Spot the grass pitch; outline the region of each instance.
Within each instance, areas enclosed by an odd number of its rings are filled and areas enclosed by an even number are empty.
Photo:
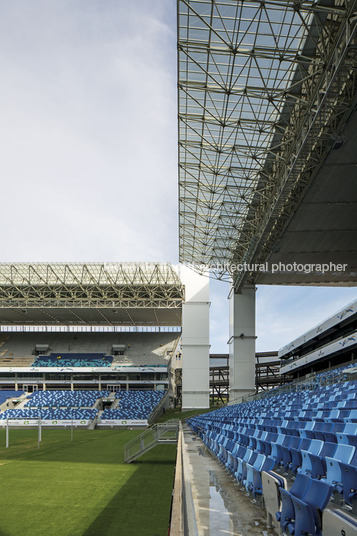
[[[71,443],[69,429],[42,429],[42,442],[39,450],[37,446],[37,430],[10,430],[10,447],[5,450],[5,430],[0,430],[0,536],[117,536],[167,536],[168,529],[176,453],[176,445],[159,445],[131,464],[123,464],[123,445],[142,431],[74,429],[74,439]]]

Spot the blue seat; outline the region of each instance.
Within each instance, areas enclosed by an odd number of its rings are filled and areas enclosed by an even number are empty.
[[[308,475],[298,474],[289,492],[283,488],[279,488],[281,497],[282,507],[281,512],[276,512],[276,517],[280,524],[282,530],[285,530],[289,523],[294,520],[294,509],[291,497],[293,494],[296,497],[302,498],[311,484],[311,479]]]
[[[301,442],[298,447],[299,448],[292,448],[290,449],[291,453],[291,471],[296,472],[298,468],[302,465],[302,456],[301,451],[304,450],[308,450],[312,440],[308,438],[302,438]]]
[[[326,464],[325,457],[328,456],[333,457],[337,447],[336,443],[325,442],[319,454],[314,454],[310,452],[306,451],[302,451],[302,457],[303,461],[301,469],[301,473],[302,472],[309,475],[313,478],[320,478],[326,476]]]
[[[228,453],[228,457],[227,459],[226,466],[230,472],[234,474],[237,470],[238,464],[238,458],[242,458],[243,457],[246,450],[246,448],[238,443],[236,443],[231,453]]]
[[[357,466],[346,464],[342,462],[338,462],[340,467],[342,488],[341,492],[346,503],[352,506],[352,502],[357,499]]]
[[[311,454],[320,455],[319,454],[323,447],[323,442],[319,440],[313,439],[310,444],[308,450],[301,449],[301,454],[302,460],[301,467],[298,472],[300,472],[311,475],[312,471],[311,462],[309,455],[309,453]]]
[[[291,497],[294,509],[294,514],[295,522],[290,522],[288,525],[289,532],[295,536],[300,536],[308,534],[312,536],[321,536],[321,522],[322,512],[330,500],[332,489],[328,484],[319,480],[312,479],[310,484],[307,489],[302,498],[297,497],[293,495]]]
[[[282,463],[283,465],[287,470],[290,466],[292,461],[291,450],[293,448],[298,450],[301,440],[302,439],[298,436],[293,436],[288,446],[282,446]]]
[[[326,477],[324,480],[338,491],[342,491],[341,472],[339,462],[349,464],[353,457],[355,449],[352,445],[338,444],[333,458],[326,456],[325,460],[326,462]]]
[[[261,454],[257,457],[253,465],[247,464],[247,475],[245,483],[246,490],[249,492],[252,492],[253,496],[260,495],[262,494],[262,479],[261,474],[263,471],[268,472],[272,470],[275,464],[274,458],[267,457]]]
[[[281,511],[276,512],[276,518],[280,523],[281,530],[284,531],[288,526],[295,518],[295,513],[294,506],[292,500],[292,495],[288,491],[281,487],[279,488],[281,500]]]
[[[348,444],[354,446],[356,449],[357,445],[357,435],[352,435],[345,433],[338,433],[337,436],[337,442],[340,443]]]

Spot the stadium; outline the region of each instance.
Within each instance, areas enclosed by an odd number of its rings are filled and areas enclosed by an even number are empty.
[[[357,536],[357,296],[332,311],[320,308],[320,323],[299,329],[309,311],[300,309],[293,337],[281,347],[257,351],[257,287],[270,286],[277,294],[287,287],[353,289],[357,282],[357,137],[357,0],[177,0],[178,182],[178,262],[23,261],[0,261],[0,470],[2,489],[0,508],[0,536],[112,536],[227,536]],[[229,286],[229,353],[212,353],[210,316],[214,285]],[[166,210],[155,212],[147,199],[149,220],[159,229]],[[92,247],[99,247],[104,234],[96,241],[86,228]],[[125,210],[124,192],[117,204],[119,213]],[[161,207],[170,202],[162,187]]]

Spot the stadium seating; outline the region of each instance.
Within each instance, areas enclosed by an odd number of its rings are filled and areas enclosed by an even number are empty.
[[[95,418],[98,413],[96,409],[76,408],[67,408],[41,409],[21,409],[7,410],[0,414],[0,420],[13,419],[22,419],[29,420],[33,419],[50,420],[91,420]]]
[[[24,408],[20,409],[7,410],[0,414],[0,420],[8,419],[36,419],[51,420],[94,419],[98,414],[98,409],[93,407],[97,400],[101,398],[107,398],[110,393],[105,390],[96,391],[86,390],[49,390],[45,391],[37,391],[30,394]],[[118,401],[118,407],[114,409],[105,409],[101,415],[101,419],[120,420],[146,420],[161,400],[165,393],[164,391],[151,391],[153,390],[141,391],[125,391],[116,393],[116,398]],[[22,393],[17,392],[17,397]],[[10,391],[7,393],[14,393]]]
[[[156,391],[148,390],[146,391],[134,390],[132,391],[122,391],[116,393],[116,398],[119,399],[119,406],[115,409],[105,409],[101,415],[101,419],[106,420],[121,420],[125,419],[138,420],[144,420],[148,418],[156,406],[158,405],[165,393],[164,391]]]
[[[1,390],[0,393],[0,405],[10,398],[19,398],[23,395],[23,391],[5,390]]]
[[[87,390],[77,390],[73,391],[67,390],[49,390],[45,391],[37,391],[29,395],[29,399],[25,406],[27,408],[37,409],[38,408],[59,408],[63,407],[70,408],[89,408],[93,406],[97,399],[108,396],[110,391],[102,390],[95,391]]]
[[[109,391],[92,391],[76,390],[78,391],[63,390],[53,391],[49,390],[47,391],[37,391],[29,395],[29,399],[23,409],[19,409],[7,410],[0,414],[0,420],[8,419],[30,419],[55,420],[70,420],[74,419],[87,420],[91,420],[95,418],[99,411],[92,407],[98,399],[109,395]]]
[[[62,367],[60,368],[69,367],[110,367],[114,357],[99,353],[52,353],[49,355],[40,355],[31,366],[36,367]]]
[[[285,474],[295,481],[290,490],[280,486],[281,513],[277,510],[282,529],[295,536],[306,533],[316,536],[321,535],[321,515],[332,494],[339,494],[339,500],[351,507],[357,499],[357,411],[355,404],[357,397],[357,380],[347,380],[348,375],[336,384],[330,383],[336,375],[336,371],[317,375],[313,382],[297,385],[292,388],[276,388],[266,395],[244,403],[229,406],[192,418],[188,422],[194,432],[200,436],[204,443],[244,488],[255,496],[263,493],[262,473],[269,474],[274,467],[275,474]],[[278,504],[272,492],[271,504]]]

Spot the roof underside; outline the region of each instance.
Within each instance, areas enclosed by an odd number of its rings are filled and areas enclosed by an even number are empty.
[[[182,303],[184,299],[184,288],[176,272],[170,264],[150,263],[94,263],[86,264],[80,263],[32,264],[22,263],[18,264],[2,263],[0,267],[0,324],[47,324],[132,325],[180,325]]]
[[[339,140],[339,135],[356,98],[355,1],[333,0],[310,1],[238,0],[178,0],[179,98],[179,188],[180,262],[210,266],[219,277],[224,277],[233,265],[266,261],[330,151]],[[248,277],[255,283],[253,274],[234,273],[236,287]]]

